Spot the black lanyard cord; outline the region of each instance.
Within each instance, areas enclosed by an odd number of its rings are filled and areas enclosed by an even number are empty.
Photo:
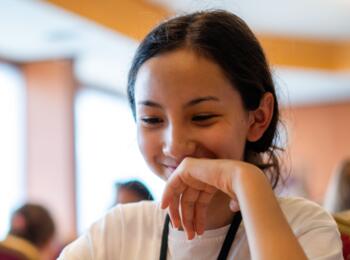
[[[162,240],[160,252],[160,260],[166,260],[167,255],[168,239],[169,228],[170,218],[168,214],[167,214],[165,219],[162,236]]]
[[[240,224],[242,219],[241,212],[237,212],[234,216],[232,220],[231,224],[227,233],[221,249],[218,258],[218,260],[225,260],[227,257],[229,253],[232,244],[234,240]],[[163,229],[161,246],[160,253],[160,260],[166,260],[167,254],[168,240],[169,228],[170,218],[168,214],[167,213],[165,220]]]
[[[225,239],[219,254],[218,259],[219,260],[223,260],[227,259],[231,246],[232,245],[234,240],[240,224],[242,219],[241,213],[239,210],[234,216],[227,234],[226,235]]]

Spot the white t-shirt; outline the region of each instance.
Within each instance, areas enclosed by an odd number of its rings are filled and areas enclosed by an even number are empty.
[[[159,259],[162,231],[166,212],[160,209],[157,203],[150,202],[142,202],[116,206],[106,216],[96,223],[83,235],[64,249],[59,259],[82,259],[86,260],[93,259],[137,259],[150,260]],[[339,233],[336,224],[331,216],[317,204],[301,198],[279,198],[280,205],[294,233],[298,239],[309,259],[326,260],[337,260],[342,259],[342,246]],[[206,231],[202,236],[190,241],[186,240],[185,232],[173,229],[170,224],[168,243],[168,252],[167,259],[216,259],[220,250],[229,227],[227,226],[218,229]],[[246,235],[244,229],[244,218],[231,248],[228,259],[251,259]]]

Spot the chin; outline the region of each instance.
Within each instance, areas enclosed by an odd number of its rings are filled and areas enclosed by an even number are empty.
[[[162,180],[167,181],[171,176],[174,171],[175,170],[164,169],[164,170],[159,173],[159,171],[157,174]]]
[[[153,168],[152,171],[155,175],[161,179],[166,182],[167,181],[171,174],[169,173],[165,170],[164,170],[157,168]]]

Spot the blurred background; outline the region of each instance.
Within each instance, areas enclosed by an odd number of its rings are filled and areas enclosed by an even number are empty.
[[[172,0],[51,0],[47,1],[25,0],[0,0],[0,239],[5,236],[9,228],[11,211],[25,202],[39,203],[50,210],[57,226],[57,239],[64,244],[72,240],[113,205],[115,196],[115,182],[133,178],[139,179],[149,187],[156,199],[160,198],[164,184],[148,170],[137,148],[134,123],[126,99],[126,78],[131,59],[138,43],[152,27],[169,16],[202,9],[217,8],[229,10],[243,18],[258,36],[270,61],[282,106],[283,124],[280,144],[287,149],[283,156],[285,180],[281,193],[303,196],[322,204],[330,178],[339,163],[350,156],[350,0],[344,0],[232,0],[228,1]]]

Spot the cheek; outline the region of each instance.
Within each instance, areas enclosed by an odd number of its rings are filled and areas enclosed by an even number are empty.
[[[215,153],[218,158],[223,159],[232,159],[236,160],[241,158],[240,147],[240,146],[235,139],[231,138],[230,138],[226,137],[221,137],[213,138],[210,143],[207,143],[207,147]]]
[[[137,132],[137,141],[139,149],[143,157],[146,159],[147,155],[150,153],[149,149],[151,149],[147,146],[149,146],[147,136],[145,136],[145,134],[142,130],[138,129]]]
[[[162,147],[161,142],[159,136],[151,133],[147,133],[147,131],[139,131],[138,129],[138,133],[137,136],[139,149],[145,161],[152,172],[162,179],[166,181],[167,177],[164,174],[162,167],[157,163],[157,159],[161,158],[162,152]]]
[[[137,137],[138,145],[140,151],[145,160],[149,165],[150,166],[152,166],[153,159],[156,155],[158,152],[159,148],[159,139],[150,133],[141,129],[138,129],[137,133]]]
[[[211,131],[207,136],[203,136],[201,140],[205,140],[205,146],[210,150],[215,153],[218,158],[225,159],[242,160],[243,158],[245,144],[246,140],[245,136],[244,131],[238,131],[234,128],[228,127],[226,128],[222,128],[217,131]]]

